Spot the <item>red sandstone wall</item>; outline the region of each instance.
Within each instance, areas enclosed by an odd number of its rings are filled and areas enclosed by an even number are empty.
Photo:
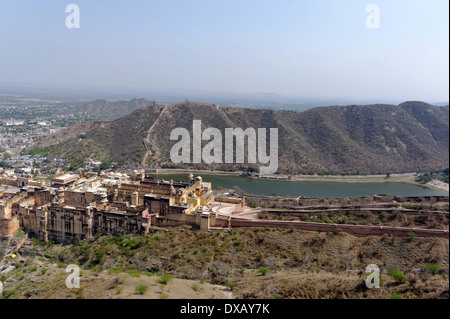
[[[231,227],[262,227],[277,228],[296,229],[310,231],[335,232],[333,231],[350,233],[358,235],[372,235],[381,236],[387,234],[402,237],[409,237],[409,232],[414,232],[419,237],[436,237],[449,239],[449,230],[434,230],[411,228],[388,227],[380,226],[345,225],[310,223],[287,221],[257,221],[238,219],[231,219]]]

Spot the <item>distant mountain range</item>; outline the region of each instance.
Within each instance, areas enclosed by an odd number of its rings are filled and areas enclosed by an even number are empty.
[[[84,105],[82,110],[105,119],[126,115],[112,121],[90,122],[77,124],[42,140],[35,146],[42,155],[69,159],[75,168],[88,158],[117,162],[121,165],[139,166],[156,165],[170,165],[170,149],[177,141],[170,141],[170,134],[173,128],[183,127],[192,133],[192,120],[201,120],[203,129],[210,127],[217,128],[224,132],[224,128],[279,128],[279,172],[307,174],[311,172],[356,173],[377,174],[411,172],[447,168],[449,164],[449,106],[433,106],[423,102],[406,102],[399,105],[358,105],[318,107],[303,112],[229,107],[219,108],[218,105],[188,102],[167,106],[140,99],[128,101],[110,102],[99,100]],[[249,166],[256,167],[260,165],[236,164],[189,164],[182,167],[220,169],[245,169]]]
[[[148,101],[142,98],[140,99],[134,99],[130,101],[122,100],[117,101],[113,102],[101,99],[95,100],[85,104],[77,108],[77,112],[84,113],[90,117],[95,119],[108,120],[114,120],[122,117],[140,108],[148,106],[153,104],[153,102]]]

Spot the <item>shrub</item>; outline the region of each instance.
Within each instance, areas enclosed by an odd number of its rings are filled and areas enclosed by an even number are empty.
[[[405,298],[401,295],[397,294],[393,294],[389,295],[389,298],[392,299],[403,299]]]
[[[269,271],[269,269],[265,267],[260,267],[258,270],[259,273],[263,276],[265,276]]]
[[[135,290],[136,292],[137,293],[142,295],[146,293],[149,287],[148,286],[148,285],[141,284],[143,285],[138,285]]]
[[[110,269],[108,270],[108,274],[117,274],[122,272],[122,268],[119,266],[114,267],[116,268]]]
[[[162,299],[167,299],[170,297],[166,294],[161,294],[159,298]]]
[[[199,285],[195,284],[193,286],[192,284],[192,289],[197,292],[198,290],[199,292]]]
[[[123,288],[122,286],[117,286],[115,289],[116,293],[119,294],[122,292]]]
[[[388,269],[388,274],[394,278],[397,282],[398,283],[403,283],[407,281],[407,279],[405,275],[400,271],[396,269],[390,268],[392,269]]]
[[[141,275],[141,274],[138,269],[131,269],[126,271],[130,276],[135,277],[140,277]]]
[[[167,285],[173,278],[173,276],[169,274],[164,274],[166,275],[162,275],[159,279],[158,281],[160,284]]]
[[[141,240],[137,238],[134,238],[129,241],[128,241],[126,245],[131,249],[129,250],[134,250],[140,248],[142,245],[143,244]]]
[[[256,200],[250,199],[248,202],[248,206],[251,208],[257,208],[259,206],[258,202],[254,201]]]
[[[436,275],[438,271],[440,268],[441,267],[435,264],[429,263],[427,264],[426,265],[431,273],[432,275]]]
[[[227,284],[226,282],[226,287],[230,289],[230,290],[234,290],[233,289],[235,285],[233,283],[229,282]]]
[[[3,293],[4,297],[8,298],[14,295],[16,291],[16,287],[15,289],[9,290],[4,291]]]
[[[413,239],[418,235],[416,233],[411,231],[411,232],[406,233],[408,234],[408,237],[409,235],[411,239]]]
[[[76,299],[84,299],[83,292],[83,288],[82,288],[80,289],[79,289],[76,295]]]
[[[99,265],[94,265],[96,266],[93,266],[89,269],[93,272],[98,273],[101,271]]]

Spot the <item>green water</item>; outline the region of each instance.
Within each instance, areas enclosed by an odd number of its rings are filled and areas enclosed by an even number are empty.
[[[261,180],[235,176],[201,175],[204,182],[211,182],[214,190],[220,186],[224,188],[233,188],[236,186],[249,194],[270,195],[276,194],[282,196],[298,196],[323,198],[332,197],[353,197],[372,196],[376,194],[386,194],[400,196],[427,196],[434,195],[449,196],[446,193],[423,186],[400,182],[369,182],[365,183],[361,182],[356,183],[340,182],[335,182],[299,181],[293,182],[269,180]],[[161,179],[188,182],[188,174],[160,174],[151,176]]]

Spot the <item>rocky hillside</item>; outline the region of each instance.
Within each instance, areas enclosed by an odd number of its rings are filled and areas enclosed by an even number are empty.
[[[224,128],[279,128],[279,172],[297,173],[324,172],[356,174],[361,173],[380,174],[422,171],[447,168],[449,161],[449,106],[440,107],[421,102],[406,102],[399,105],[334,106],[314,108],[304,112],[255,109],[245,109],[233,107],[220,108],[216,105],[185,102],[173,106],[156,105],[144,106],[117,120],[106,122],[81,123],[41,140],[35,147],[44,155],[67,158],[73,163],[79,163],[86,158],[107,159],[121,164],[138,165],[171,165],[170,149],[177,141],[170,141],[170,132],[177,127],[183,127],[192,133],[192,120],[201,120],[203,130],[209,127],[219,128],[224,136]],[[208,168],[224,170],[235,169],[247,169],[250,165],[256,168],[261,165],[235,164],[185,165],[190,168]]]
[[[148,298],[191,299],[212,298],[227,298],[226,293],[232,293],[231,297],[242,299],[387,299],[391,298],[420,299],[448,299],[448,240],[437,238],[402,238],[370,236],[362,237],[341,233],[319,233],[280,229],[267,230],[254,228],[235,229],[230,232],[221,231],[201,232],[185,227],[177,227],[154,232],[145,237],[127,235],[99,237],[96,241],[67,245],[40,242],[33,239],[18,250],[16,260],[6,259],[0,269],[12,267],[11,271],[0,276],[5,288],[0,299],[71,299],[92,298],[103,299]],[[82,272],[79,289],[66,289],[65,282],[68,275],[65,271],[66,266],[73,264],[79,266]],[[366,266],[374,263],[380,267],[380,289],[368,289],[365,284]],[[230,291],[222,291],[225,285]],[[161,284],[165,275],[166,284]]]

